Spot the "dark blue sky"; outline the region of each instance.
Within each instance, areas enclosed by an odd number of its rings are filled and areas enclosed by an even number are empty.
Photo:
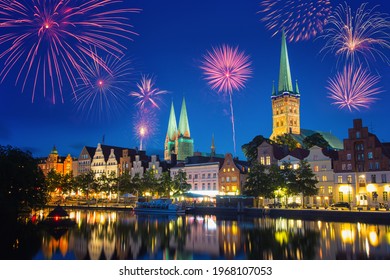
[[[233,100],[236,130],[237,156],[244,160],[241,146],[260,134],[269,137],[272,131],[271,100],[272,80],[278,81],[280,50],[280,36],[273,37],[260,20],[259,1],[207,0],[166,0],[136,0],[124,2],[123,6],[142,8],[141,14],[131,14],[131,22],[139,36],[134,37],[134,42],[127,42],[127,56],[134,60],[134,81],[139,79],[140,73],[155,75],[157,87],[170,91],[164,98],[164,102],[157,114],[158,132],[145,144],[148,155],[163,150],[169,115],[170,103],[174,102],[178,122],[182,97],[186,98],[189,123],[196,151],[210,152],[211,138],[214,133],[217,153],[233,152],[232,134],[228,100],[210,90],[203,78],[199,65],[203,54],[213,46],[225,44],[237,46],[251,56],[254,76],[248,81],[244,90],[234,93]],[[95,146],[105,137],[105,144],[128,147],[139,147],[139,142],[134,135],[133,126],[134,101],[130,96],[127,108],[104,120],[85,118],[75,108],[68,90],[64,89],[65,102],[53,105],[38,92],[35,101],[31,103],[31,93],[28,89],[22,94],[20,85],[15,85],[15,76],[11,74],[0,86],[0,144],[14,146],[30,150],[34,156],[47,156],[54,144],[61,155],[70,154],[77,157],[84,145]],[[328,78],[334,76],[339,68],[333,55],[318,54],[324,44],[324,40],[312,40],[295,43],[288,43],[292,80],[298,79],[301,96],[301,128],[330,131],[341,139],[345,138],[354,118],[362,118],[364,124],[383,141],[390,141],[390,130],[387,123],[390,100],[389,94],[390,82],[389,66],[378,60],[373,67],[381,76],[380,86],[386,91],[378,95],[379,100],[369,109],[353,112],[338,109],[327,96],[326,86]],[[390,13],[389,1],[368,1],[369,8],[379,4],[382,12]],[[355,8],[364,1],[346,1]],[[334,6],[342,1],[331,1]],[[130,93],[134,86],[126,90]],[[389,57],[389,49],[385,54]]]

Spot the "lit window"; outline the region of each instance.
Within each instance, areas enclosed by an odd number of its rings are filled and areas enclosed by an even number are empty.
[[[333,194],[333,186],[328,186],[328,194],[331,195]]]
[[[352,175],[348,175],[347,178],[347,183],[351,184],[352,182]]]
[[[319,166],[317,165],[315,166],[314,167],[314,172],[319,172]]]
[[[270,156],[266,156],[266,165],[271,165],[271,160]]]
[[[260,157],[260,163],[263,165],[265,165],[265,157]]]
[[[327,181],[327,176],[325,175],[322,176],[322,181],[325,182]]]
[[[340,183],[342,183],[343,182],[342,177],[343,176],[338,176],[337,178],[337,182]]]

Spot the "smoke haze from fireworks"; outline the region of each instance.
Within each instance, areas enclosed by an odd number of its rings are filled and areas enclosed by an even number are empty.
[[[320,37],[326,40],[325,45],[320,52],[333,52],[338,56],[354,62],[357,57],[360,62],[359,56],[363,56],[366,62],[369,57],[375,60],[376,55],[389,64],[389,60],[382,50],[390,48],[390,23],[388,15],[374,10],[377,6],[371,9],[366,8],[367,3],[364,3],[353,13],[350,7],[345,3],[345,5],[340,4],[335,10],[331,17],[323,35]]]
[[[155,87],[155,78],[152,77],[142,76],[141,80],[137,85],[138,90],[136,91],[132,91],[129,96],[135,97],[135,98],[138,102],[135,104],[142,110],[149,107],[154,108],[160,109],[159,104],[161,100],[162,95],[166,94],[169,92],[165,90],[160,90],[159,88]]]
[[[324,27],[327,23],[327,19],[331,13],[331,3],[327,0],[276,0],[264,0],[260,2],[261,10],[257,12],[264,16],[260,20],[264,22],[267,29],[273,32],[272,37],[284,30],[288,41],[290,42],[308,40],[315,37],[323,32]]]
[[[121,56],[125,48],[119,40],[131,40],[132,35],[136,35],[128,21],[128,13],[139,13],[140,9],[119,9],[115,6],[123,1],[97,0],[53,0],[49,1],[31,0],[0,0],[0,45],[4,46],[6,49],[0,53],[0,61],[4,59],[4,65],[0,73],[1,83],[11,71],[17,71],[16,84],[21,83],[23,92],[32,79],[32,102],[34,101],[36,89],[41,86],[45,98],[47,87],[51,89],[51,103],[56,104],[56,93],[59,93],[61,101],[64,102],[63,89],[65,85],[69,85],[74,93],[78,78],[82,79],[84,83],[88,82],[83,69],[87,60],[91,59],[91,49],[96,49],[112,55]]]
[[[238,47],[233,48],[233,47],[226,45],[212,48],[212,51],[208,51],[206,55],[203,56],[203,60],[200,68],[203,70],[204,78],[212,89],[220,93],[228,94],[229,96],[232,127],[234,151],[236,154],[235,129],[235,123],[233,105],[232,97],[233,91],[238,91],[244,87],[246,82],[251,76],[252,72],[251,65],[251,61],[249,60],[249,56],[244,53],[239,51]]]
[[[121,59],[108,54],[104,60],[104,67],[99,62],[101,59],[96,56],[92,63],[87,64],[83,68],[83,72],[86,76],[89,83],[83,84],[81,80],[76,89],[74,101],[79,112],[80,112],[88,117],[92,117],[96,116],[101,119],[109,117],[120,112],[127,107],[129,99],[127,94],[127,90],[131,85],[133,70],[130,59],[121,58]]]
[[[350,111],[356,110],[358,111],[362,108],[369,108],[372,103],[377,100],[376,95],[383,92],[377,85],[380,79],[378,76],[370,75],[368,71],[362,68],[362,66],[356,67],[352,64],[345,66],[343,72],[339,73],[333,78],[328,80],[328,86],[326,87],[329,92],[328,97],[334,100],[333,104],[337,105],[341,109],[346,108]]]

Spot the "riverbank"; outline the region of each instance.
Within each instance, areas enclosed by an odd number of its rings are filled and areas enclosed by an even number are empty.
[[[372,210],[368,211],[358,210],[346,210],[316,209],[294,209],[274,208],[270,209],[260,208],[244,208],[240,209],[232,207],[198,207],[192,207],[187,209],[186,213],[196,215],[212,215],[235,218],[236,217],[259,217],[284,218],[310,220],[317,220],[333,222],[353,222],[370,223],[390,225],[390,211],[382,210]],[[134,207],[130,205],[118,204],[74,205],[61,204],[61,206],[67,209],[109,210],[118,211],[132,211]],[[48,209],[57,205],[47,205]]]

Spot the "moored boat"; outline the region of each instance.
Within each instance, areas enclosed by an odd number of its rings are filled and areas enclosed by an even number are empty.
[[[161,214],[175,214],[180,215],[185,214],[185,209],[183,205],[174,203],[171,199],[167,198],[161,198],[159,199],[154,199],[148,202],[137,202],[135,207],[134,210],[135,213],[140,213]]]
[[[66,227],[70,227],[74,225],[75,225],[75,221],[69,217],[69,214],[59,205],[55,207],[41,223],[46,226],[55,227],[53,228]]]

